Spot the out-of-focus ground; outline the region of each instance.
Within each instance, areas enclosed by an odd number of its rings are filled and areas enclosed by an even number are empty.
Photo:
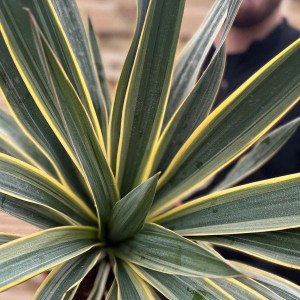
[[[84,19],[90,16],[100,40],[101,52],[112,92],[113,92],[119,76],[121,68],[126,56],[134,30],[136,10],[136,0],[77,0],[81,12]],[[180,50],[200,25],[214,0],[186,0],[186,5],[180,38],[179,48]],[[33,294],[41,280],[40,278],[35,278],[6,292],[0,294],[0,300],[27,300],[31,299]],[[15,219],[0,212],[0,232],[6,232],[17,233],[26,235],[36,231],[38,229],[21,221]],[[283,9],[289,20],[294,26],[300,28],[300,0],[283,0]],[[4,102],[0,100],[0,106],[4,106]]]

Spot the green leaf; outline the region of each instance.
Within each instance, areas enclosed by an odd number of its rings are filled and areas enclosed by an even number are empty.
[[[283,231],[248,234],[233,235],[211,236],[200,238],[202,240],[210,242],[214,244],[223,246],[244,252],[258,257],[265,260],[292,268],[300,269],[300,229],[292,229]]]
[[[83,169],[84,175],[89,186],[95,202],[99,218],[99,227],[105,224],[110,213],[111,208],[118,198],[118,192],[114,178],[106,160],[104,150],[101,146],[91,125],[90,120],[76,93],[46,41],[40,34],[33,19],[32,18],[34,35],[34,41],[36,45],[37,52],[44,67],[49,73],[48,79],[52,88],[52,93],[55,98],[52,106],[59,107],[54,110],[49,107],[49,99],[41,98],[36,100],[42,111],[44,116],[48,118],[48,122],[52,124],[53,129],[62,143],[66,144],[66,148]],[[36,84],[35,80],[31,80],[32,85]],[[65,128],[61,129],[63,123]]]
[[[102,246],[97,239],[97,229],[90,227],[79,227],[71,226],[51,229],[34,234],[0,246],[0,292],[1,292],[53,267],[67,261],[84,253],[96,246]]]
[[[157,222],[168,228],[174,230],[178,233],[185,236],[195,236],[248,233],[280,230],[284,229],[298,227],[300,222],[300,204],[298,195],[300,191],[300,174],[290,175],[245,185],[214,193],[192,201],[150,220],[153,222]]]
[[[151,287],[142,279],[130,268],[120,260],[116,259],[116,278],[118,285],[118,295],[121,300],[141,300],[139,299],[148,300],[152,300],[159,299],[155,295]]]
[[[231,279],[214,279],[212,280],[215,284],[223,289],[229,293],[234,299],[245,300],[270,300],[262,295],[262,294],[248,286],[244,284],[237,279],[229,278]]]
[[[109,118],[110,114],[112,101],[111,100],[108,83],[106,79],[104,67],[100,53],[100,50],[97,39],[97,36],[95,32],[90,18],[88,19],[89,31],[89,38],[90,46],[92,54],[93,62],[95,64],[98,81],[101,87],[105,102],[108,116]]]
[[[169,122],[175,112],[181,103],[190,93],[204,64],[206,56],[211,48],[223,23],[224,23],[222,36],[215,54],[216,55],[222,46],[233,21],[241,0],[217,0],[202,25],[194,35],[182,52],[176,63],[171,89],[170,95],[164,121],[165,126]]]
[[[10,242],[17,239],[21,237],[21,236],[16,234],[12,234],[1,232],[0,233],[0,245],[3,244]]]
[[[284,299],[280,297],[280,296],[270,289],[262,284],[250,278],[239,278],[238,281],[247,286],[253,290],[257,291],[260,294],[265,297],[269,300],[284,300]]]
[[[116,169],[116,164],[120,133],[121,129],[121,125],[122,113],[128,85],[134,62],[144,23],[146,15],[150,0],[138,0],[137,3],[138,12],[137,13],[137,23],[135,31],[132,42],[123,67],[117,86],[115,98],[113,102],[111,115],[109,124],[108,147],[108,156],[111,167],[115,175]]]
[[[65,294],[80,283],[87,274],[94,266],[96,264],[100,254],[100,250],[92,250],[81,255],[69,260],[61,265],[54,268],[39,287],[34,296],[33,300],[44,300],[59,299],[63,299]]]
[[[98,272],[94,282],[93,288],[89,295],[87,300],[99,300],[103,299],[103,298],[107,284],[108,284],[108,279],[110,272],[111,268],[109,263],[105,261],[102,261],[100,264]]]
[[[153,271],[154,270],[139,267],[135,265],[129,264],[132,269],[142,278],[161,293],[168,299],[179,300],[201,299],[220,300],[225,300],[229,299],[226,294],[219,290],[216,290],[206,279],[192,278]]]
[[[56,172],[52,165],[49,161],[44,155],[24,134],[20,129],[17,124],[11,116],[0,109],[0,147],[7,153],[34,166],[35,166],[53,176],[56,176]]]
[[[148,213],[151,207],[152,203],[154,197],[159,176],[158,174],[152,177],[137,187],[128,194],[123,198],[117,202],[113,209],[111,217],[109,223],[109,239],[114,242],[120,242],[125,240],[135,235],[143,226]]]
[[[74,298],[79,287],[79,285],[76,286],[66,293],[66,294],[63,299],[64,300],[72,300]]]
[[[51,177],[37,169],[23,162],[4,154],[0,154],[0,192],[25,201],[42,205],[51,209],[73,222],[86,225],[94,225],[97,220],[93,212],[88,208],[84,202],[68,189],[55,180]]]
[[[300,100],[300,74],[295,67],[300,58],[300,39],[299,39],[273,59],[256,73],[205,119],[182,147],[160,179],[157,195],[153,209],[153,214],[166,208],[177,201],[188,197],[200,186],[244,152],[262,136],[290,109]]]
[[[104,98],[99,84],[97,78],[96,71],[94,67],[88,41],[75,0],[58,1],[54,0],[35,1],[28,0],[9,1],[9,5],[5,5],[11,9],[12,17],[20,7],[25,7],[31,10],[35,17],[39,25],[56,54],[77,92],[85,108],[89,115],[94,128],[101,143],[103,143],[103,137],[106,141],[107,119],[107,115]],[[99,121],[102,127],[100,130]],[[30,30],[29,26],[26,30]]]
[[[286,143],[289,139],[295,132],[299,126],[300,122],[300,118],[298,118],[278,128],[267,135],[263,138],[259,142],[249,153],[243,156],[226,176],[224,180],[219,183],[213,190],[214,191],[222,190],[230,187],[236,184],[254,172],[261,167],[279,151]]]
[[[297,285],[287,280],[277,276],[273,274],[244,264],[236,262],[233,263],[239,271],[247,276],[252,278],[263,285],[267,287],[272,291],[277,294],[282,298],[279,299],[290,300],[298,300],[300,297],[300,287]]]
[[[184,0],[167,0],[163,1],[155,0],[150,2],[146,19],[131,75],[124,105],[123,112],[119,146],[118,151],[116,176],[122,196],[126,195],[132,189],[149,177],[150,168],[147,165],[156,142],[159,136],[166,104],[174,59],[185,2]]]
[[[0,36],[0,50],[1,54],[0,59],[0,92],[7,104],[10,108],[12,115],[17,123],[24,133],[47,158],[53,166],[61,182],[69,186],[80,195],[88,202],[88,198],[86,194],[87,188],[83,178],[74,165],[71,159],[57,138],[38,108],[30,94],[11,57],[5,44],[2,34]]]
[[[106,297],[105,296],[105,300],[118,300],[118,286],[116,280],[114,280],[112,284]]]
[[[65,226],[72,225],[72,221],[65,217],[60,213],[43,205],[25,201],[12,197],[0,193],[0,210],[15,217],[42,229],[46,229],[54,227]]]
[[[143,229],[131,239],[122,243],[114,251],[116,256],[120,258],[138,265],[161,272],[186,276],[201,277],[205,276],[212,277],[232,276],[238,274],[235,270],[228,266],[222,258],[216,257],[204,249],[199,245],[191,241],[180,236],[173,232],[155,224],[145,224]]]
[[[160,137],[154,158],[154,163],[153,170],[165,171],[171,161],[185,142],[208,114],[219,89],[225,66],[226,55],[224,47],[222,50],[212,61],[190,94],[179,107],[167,125]]]

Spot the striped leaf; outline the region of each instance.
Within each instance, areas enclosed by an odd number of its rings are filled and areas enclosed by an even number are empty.
[[[300,269],[300,229],[292,229],[290,230],[271,232],[267,232],[251,234],[231,235],[201,237],[200,240],[208,241],[214,244],[223,246],[250,254],[269,261],[292,268]]]
[[[109,87],[105,74],[104,66],[102,60],[102,58],[100,54],[100,49],[98,43],[97,36],[95,32],[90,18],[88,19],[89,31],[89,41],[92,54],[93,62],[95,66],[96,70],[97,77],[104,97],[108,118],[110,115],[112,101],[110,96]]]
[[[23,162],[4,154],[0,154],[0,192],[25,201],[42,205],[51,209],[65,217],[69,220],[76,223],[88,225],[94,225],[97,220],[93,212],[87,207],[85,203],[69,190],[51,177],[37,169]]]
[[[153,170],[165,171],[173,158],[181,147],[208,114],[219,89],[225,66],[225,61],[226,57],[225,48],[222,48],[222,51],[215,57],[193,89],[189,96],[184,101],[176,111],[164,130],[161,135],[154,156],[153,154],[154,162]]]
[[[0,245],[10,242],[17,239],[21,237],[21,236],[16,234],[12,234],[1,232],[0,233]]]
[[[115,255],[120,258],[143,267],[149,268],[160,272],[185,276],[200,277],[206,276],[211,277],[233,276],[239,274],[224,262],[221,258],[215,256],[200,246],[178,235],[173,232],[155,224],[146,224],[142,230],[131,239],[124,242],[115,250]]]
[[[78,161],[82,168],[94,199],[100,220],[99,227],[105,224],[110,213],[111,208],[118,198],[118,191],[111,171],[107,163],[104,151],[98,141],[85,110],[62,68],[44,38],[39,35],[38,29],[33,21],[34,30],[36,31],[35,40],[39,55],[44,67],[50,74],[49,79],[53,89],[53,95],[58,97],[54,103],[60,108],[58,112],[49,109],[49,99],[42,98],[36,101],[56,132],[61,142],[66,144],[66,150],[69,149],[71,155]],[[61,124],[64,124],[65,129],[61,130]],[[65,130],[68,132],[68,136],[64,136]],[[58,122],[60,117],[62,118],[62,123]]]
[[[66,227],[51,229],[18,239],[9,243],[0,246],[0,292],[27,280],[34,276],[82,254],[86,252],[93,247],[101,245],[97,239],[97,229],[90,227],[73,227]]]
[[[0,193],[0,210],[15,217],[42,229],[46,229],[55,227],[72,225],[72,221],[65,217],[60,213],[54,210],[43,205],[25,201],[12,197]]]
[[[102,261],[100,264],[98,272],[94,282],[93,288],[89,295],[87,300],[99,300],[103,299],[104,293],[105,293],[105,289],[108,283],[108,279],[110,272],[111,268],[110,264],[105,261]]]
[[[231,279],[216,279],[212,280],[216,285],[223,289],[235,299],[244,300],[271,300],[265,297],[259,292],[244,284],[240,281],[237,279],[229,278]]]
[[[152,203],[155,193],[159,175],[157,174],[152,177],[137,187],[128,194],[123,198],[117,202],[113,209],[111,217],[109,221],[109,237],[110,241],[115,242],[120,242],[125,240],[135,235],[143,226],[148,213],[151,207]]]
[[[127,89],[134,62],[144,23],[146,15],[150,0],[137,0],[137,23],[135,31],[132,42],[123,67],[117,86],[115,98],[113,102],[111,115],[109,124],[108,147],[108,156],[111,167],[115,175],[116,169],[116,163],[119,140],[121,128],[121,121],[123,108]]]
[[[206,279],[192,278],[188,277],[169,274],[154,271],[150,269],[143,268],[130,264],[130,267],[142,278],[161,293],[168,299],[179,300],[202,299],[214,300],[216,299],[221,300],[225,300],[230,299],[223,290],[218,290],[213,286]]]
[[[222,35],[216,53],[217,54],[220,46],[221,48],[233,21],[241,0],[217,0],[208,14],[202,25],[197,31],[182,52],[176,63],[168,104],[164,121],[164,126],[168,123],[181,103],[190,93],[197,79],[205,61],[207,55],[212,46],[223,23],[224,23]]]
[[[281,297],[278,299],[291,300],[298,300],[300,297],[300,290],[299,286],[289,281],[268,272],[237,262],[234,262],[234,264],[238,270],[247,276],[252,278],[256,281],[260,283]]]
[[[213,190],[214,191],[222,190],[230,187],[236,184],[254,172],[261,167],[279,151],[286,143],[289,139],[296,131],[300,124],[300,118],[298,118],[278,128],[267,135],[247,154],[243,156],[226,176]]]
[[[105,296],[105,300],[119,300],[118,297],[118,286],[116,280],[114,280],[106,297]]]
[[[171,75],[183,12],[185,0],[169,0],[163,1],[155,0],[150,2],[147,16],[129,83],[123,110],[120,138],[117,161],[117,170],[116,174],[120,190],[122,196],[126,195],[129,191],[148,178],[148,174],[150,170],[146,168],[155,144],[158,139],[166,104],[169,88]]]
[[[192,201],[157,217],[151,220],[175,231],[184,236],[195,236],[227,234],[249,233],[280,230],[290,228],[298,227],[300,223],[300,204],[298,195],[300,191],[300,174],[296,174],[263,181],[229,189],[224,191],[214,193]]]
[[[156,200],[153,209],[155,213],[188,196],[197,190],[200,185],[226,166],[244,152],[253,144],[290,109],[300,100],[299,94],[300,90],[300,74],[294,66],[300,58],[300,39],[299,39],[273,59],[256,73],[206,118],[182,147],[160,179]]]
[[[6,46],[2,34],[0,36],[0,50],[1,54],[0,59],[0,92],[7,104],[10,108],[12,115],[19,126],[25,134],[48,159],[53,166],[61,182],[69,186],[78,193],[83,196],[84,199],[88,199],[86,194],[87,188],[82,176],[75,167],[71,159],[57,138],[38,108],[28,90],[14,63]],[[43,131],[39,129],[43,127]]]
[[[96,264],[100,254],[100,250],[92,250],[79,256],[69,260],[61,265],[54,268],[46,278],[40,286],[36,292],[33,299],[36,300],[64,299],[64,295],[73,288],[77,286],[94,266]]]
[[[160,299],[155,296],[154,292],[150,286],[142,279],[130,268],[120,260],[116,259],[116,278],[118,285],[118,299],[125,300],[141,300],[139,299],[147,300],[151,300]]]
[[[11,116],[0,109],[0,148],[5,150],[8,154],[26,162],[46,172],[50,175],[56,177],[56,172],[52,165],[49,161],[44,155],[27,137],[18,127],[15,121]]]

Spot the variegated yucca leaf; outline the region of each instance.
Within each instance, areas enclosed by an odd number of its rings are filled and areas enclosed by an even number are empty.
[[[75,297],[89,300],[176,299],[300,299],[300,289],[295,284],[253,267],[224,259],[212,246],[217,245],[240,251],[276,264],[299,270],[300,174],[294,174],[229,189],[272,157],[286,142],[298,128],[299,118],[269,133],[269,129],[300,100],[300,71],[296,66],[300,58],[300,40],[296,41],[257,72],[212,113],[211,111],[223,74],[226,56],[224,42],[239,7],[240,0],[217,0],[200,28],[179,56],[175,59],[185,0],[138,0],[136,31],[117,86],[115,98],[111,97],[97,38],[89,18],[86,33],[75,0],[0,0],[0,92],[9,109],[9,114],[0,109],[0,210],[38,227],[40,231],[29,236],[0,232],[0,293],[45,271],[50,272],[35,294],[34,299],[70,300]],[[215,192],[184,204],[180,203],[253,145],[253,149],[239,160],[236,166],[220,185],[215,188]],[[206,57],[218,33],[221,37],[208,67],[203,69]],[[91,289],[83,292],[87,280]]]

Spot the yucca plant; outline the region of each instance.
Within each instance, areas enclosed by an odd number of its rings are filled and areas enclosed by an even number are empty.
[[[239,0],[217,0],[201,27],[174,63],[185,0],[139,0],[136,31],[118,83],[115,98],[111,101],[96,38],[90,21],[86,35],[74,0],[0,0],[1,36],[0,78],[1,92],[10,109],[10,114],[0,112],[0,174],[1,209],[44,230],[24,237],[0,232],[0,291],[4,291],[42,272],[50,272],[36,293],[35,299],[162,299],[300,299],[300,289],[293,283],[264,271],[241,263],[225,260],[212,246],[223,245],[284,266],[299,269],[300,173],[228,189],[274,154],[298,127],[298,119],[265,136],[268,130],[291,108],[299,101],[300,89],[300,41],[294,43],[262,68],[215,110],[210,111],[221,80],[225,62],[224,42],[239,5]],[[215,192],[182,204],[184,200],[203,187],[218,172],[257,142],[261,142],[242,159]],[[213,41],[221,29],[222,35],[214,56],[198,81],[198,75]],[[92,269],[97,275],[88,277],[94,285],[87,296],[79,296],[81,284]]]

